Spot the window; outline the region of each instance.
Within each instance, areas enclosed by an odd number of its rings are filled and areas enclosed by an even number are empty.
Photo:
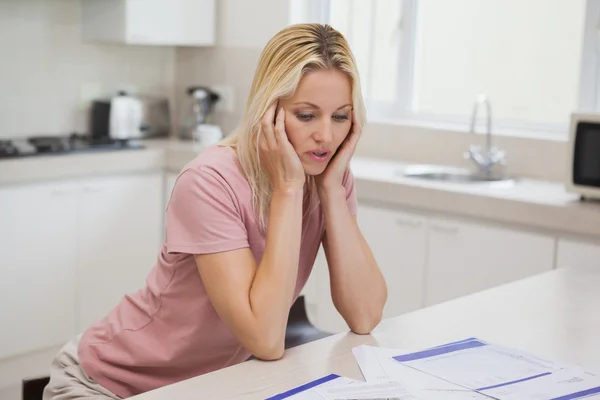
[[[320,20],[328,22],[347,37],[356,56],[370,119],[408,119],[460,124],[468,128],[475,99],[481,94],[487,95],[491,103],[495,130],[540,130],[544,132],[566,133],[571,111],[600,110],[600,0],[356,0],[320,0]]]
[[[411,61],[413,45],[415,13],[415,1],[391,0],[328,0],[326,9],[329,23],[345,35],[350,43],[358,64],[364,97],[368,105],[369,113],[376,117],[387,117],[407,108],[411,87],[412,65]]]
[[[580,100],[579,104],[582,111],[591,112],[595,111],[600,113],[600,0],[588,0],[585,17],[585,29],[582,62],[582,72],[580,80]]]

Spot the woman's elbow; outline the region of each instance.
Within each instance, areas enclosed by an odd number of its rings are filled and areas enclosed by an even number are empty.
[[[366,335],[371,333],[377,326],[381,322],[382,318],[382,313],[379,312],[368,317],[364,317],[351,322],[348,324],[351,331],[356,334],[362,335]]]
[[[251,341],[252,344],[249,349],[256,358],[267,361],[273,361],[282,358],[285,347],[285,331],[272,330],[261,330],[254,335],[254,340]]]
[[[253,349],[250,349],[254,357],[261,360],[266,361],[273,361],[278,360],[282,358],[284,353],[284,347],[283,343],[271,342],[264,341],[262,344],[260,340]]]

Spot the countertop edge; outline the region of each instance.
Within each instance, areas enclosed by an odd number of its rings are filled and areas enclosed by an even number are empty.
[[[592,236],[600,240],[600,209],[595,213],[573,207],[535,203],[514,199],[489,196],[482,194],[466,193],[430,187],[414,186],[405,183],[380,181],[363,178],[355,178],[359,202],[364,201],[385,204],[391,207],[404,207],[416,212],[420,212],[424,214],[441,214],[448,216],[471,218],[547,232],[579,236]]]
[[[384,204],[402,211],[406,208],[425,214],[443,214],[447,216],[481,219],[501,224],[508,224],[529,229],[568,235],[590,237],[600,240],[600,205],[591,205],[566,201],[561,197],[554,203],[550,201],[530,201],[505,195],[500,191],[494,192],[460,189],[449,186],[423,185],[403,180],[391,180],[370,171],[358,171],[354,174],[359,202],[364,201]],[[120,173],[150,172],[161,170],[167,173],[177,173],[203,150],[191,144],[164,140],[145,143],[145,149],[75,154],[64,156],[46,156],[23,159],[5,160],[0,161],[0,185],[24,184],[47,180],[76,179],[97,175]],[[384,164],[396,165],[396,163],[359,157],[358,169],[372,162],[376,169]]]

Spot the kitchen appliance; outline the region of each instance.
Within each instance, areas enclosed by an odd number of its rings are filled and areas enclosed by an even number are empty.
[[[565,186],[568,192],[579,194],[582,199],[600,199],[600,114],[572,113],[571,120],[568,143],[568,153],[567,158],[568,162],[567,175]]]
[[[186,89],[188,94],[187,103],[184,107],[184,113],[183,122],[180,131],[180,138],[187,140],[193,140],[198,142],[203,146],[209,146],[218,142],[223,138],[222,131],[218,125],[212,124],[210,120],[214,109],[215,103],[219,101],[220,96],[209,88],[202,86],[193,86]]]
[[[17,147],[15,145],[12,140],[9,140],[3,139],[1,140],[0,141],[0,158],[12,157],[13,156],[17,155],[19,151]]]
[[[103,138],[109,138],[122,140],[161,137],[168,136],[170,129],[170,109],[168,100],[162,97],[142,96],[135,96],[121,90],[117,95],[106,99],[93,100],[91,108],[90,128],[91,136],[96,139]]]
[[[8,139],[0,139],[0,160],[5,159],[19,158],[46,155],[59,155],[90,152],[128,150],[145,149],[144,145],[127,140],[121,140],[109,138],[94,138],[90,136],[74,133],[69,135],[51,136],[34,136],[22,138]]]

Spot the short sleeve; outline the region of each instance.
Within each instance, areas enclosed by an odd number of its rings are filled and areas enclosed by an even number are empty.
[[[235,194],[222,176],[209,169],[189,169],[182,172],[176,180],[166,211],[166,241],[167,251],[171,253],[181,253],[198,254],[220,252],[249,247],[247,232],[234,198]]]
[[[357,198],[354,178],[350,167],[348,167],[345,172],[343,178],[342,183],[345,189],[346,195],[346,201],[350,212],[353,216],[357,214]]]

